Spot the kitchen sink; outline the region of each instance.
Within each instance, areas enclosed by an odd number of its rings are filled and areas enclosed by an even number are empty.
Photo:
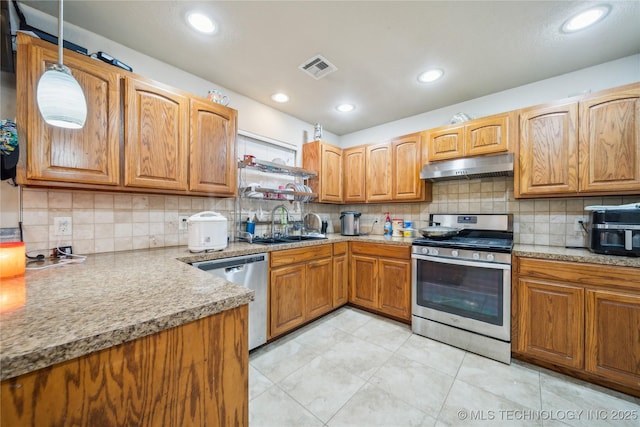
[[[285,236],[274,238],[253,238],[252,243],[268,245],[285,244],[307,241],[322,240],[327,239],[327,237],[303,235],[298,236]]]

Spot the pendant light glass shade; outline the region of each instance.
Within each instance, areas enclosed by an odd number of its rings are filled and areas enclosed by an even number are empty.
[[[37,100],[39,109],[42,116],[46,123],[52,126],[75,129],[83,128],[86,119],[87,111],[86,99],[80,86],[71,74],[69,69],[63,65],[55,64],[48,69],[41,77],[38,83],[37,90]]]
[[[63,65],[63,0],[59,1],[58,30],[58,63],[50,66],[48,70],[40,77],[37,87],[37,103],[41,114],[46,123],[52,126],[75,129],[83,128],[87,114],[87,106],[84,94],[80,86],[72,75],[70,70]]]

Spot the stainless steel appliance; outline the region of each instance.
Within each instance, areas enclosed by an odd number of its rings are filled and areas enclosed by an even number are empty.
[[[420,175],[421,179],[425,179],[432,181],[458,179],[463,179],[473,177],[481,177],[512,176],[514,169],[514,156],[512,153],[487,156],[481,156],[428,163],[422,167]]]
[[[459,229],[458,233],[444,237],[414,238],[412,250],[412,332],[509,364],[511,357],[511,306],[511,253],[513,245],[513,219],[511,214],[480,214],[476,215],[432,214],[429,220],[435,226]]]
[[[622,209],[610,208],[604,208],[590,211],[589,232],[589,246],[590,250],[596,253],[612,255],[634,256],[636,257],[640,256],[640,204],[636,204],[637,207],[631,207]]]
[[[356,236],[360,234],[360,228],[359,221],[362,213],[355,211],[343,211],[340,216],[341,222],[341,234],[347,236]]]
[[[254,301],[249,303],[249,350],[253,349],[265,343],[267,336],[267,273],[268,257],[266,253],[258,254],[193,263],[192,265],[213,275],[224,279],[228,281],[248,288],[254,291]]]

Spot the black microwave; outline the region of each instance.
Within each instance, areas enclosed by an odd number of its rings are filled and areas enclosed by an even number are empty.
[[[635,256],[640,257],[640,209],[609,210],[593,211],[591,213],[589,232],[589,249],[595,253],[612,255]]]

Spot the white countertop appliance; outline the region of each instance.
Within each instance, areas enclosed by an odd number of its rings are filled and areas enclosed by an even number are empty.
[[[228,243],[228,219],[219,213],[210,211],[205,211],[192,215],[187,219],[188,233],[188,249],[192,252],[214,251],[226,249]]]

